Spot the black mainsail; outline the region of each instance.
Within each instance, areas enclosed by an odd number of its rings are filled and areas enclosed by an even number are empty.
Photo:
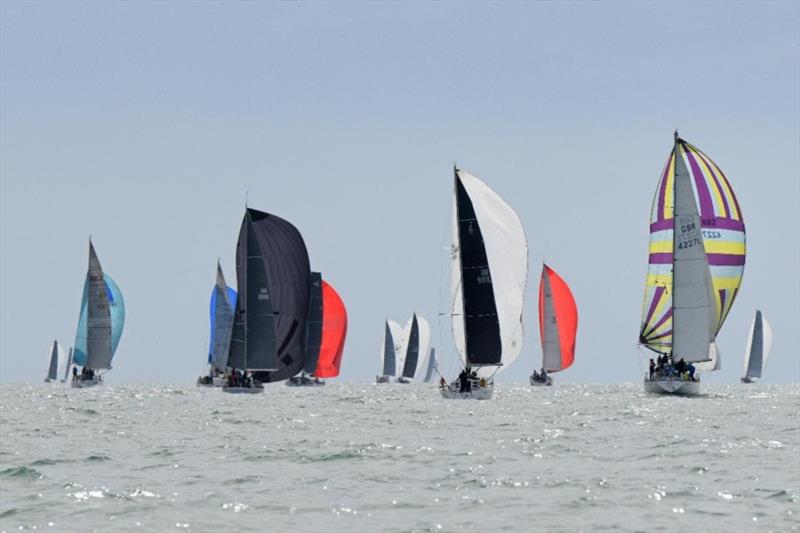
[[[322,337],[323,313],[322,282],[322,277],[320,272],[311,272],[311,289],[308,316],[306,327],[306,355],[303,371],[308,374],[313,374],[316,370],[320,352]]]

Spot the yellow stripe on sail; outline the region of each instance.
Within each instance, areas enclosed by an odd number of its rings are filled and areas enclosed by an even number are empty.
[[[742,276],[734,277],[712,277],[712,281],[715,292],[722,290],[734,290],[740,287]]]
[[[694,148],[704,163],[714,171],[723,190],[721,191],[727,201],[730,213],[729,217],[736,220],[741,220],[740,212],[738,212],[734,198],[733,192],[724,174],[714,162],[700,150]]]
[[[726,212],[724,202],[723,204],[722,192],[716,184],[712,172],[709,168],[707,159],[698,150],[694,149],[695,157],[699,164],[705,182],[714,199],[715,207],[715,215],[725,217],[729,216]]]
[[[675,165],[675,155],[673,153],[669,160],[669,167],[666,179],[667,180],[665,192],[664,211],[661,217],[666,220],[673,218],[673,188]]]
[[[673,249],[673,240],[658,240],[656,241],[651,241],[649,247],[649,254],[660,253],[672,253]]]
[[[740,242],[721,240],[716,240],[706,239],[704,242],[704,246],[706,253],[714,253],[736,255],[745,255],[746,250],[746,246],[744,242]],[[651,243],[651,251],[653,247],[653,243]]]

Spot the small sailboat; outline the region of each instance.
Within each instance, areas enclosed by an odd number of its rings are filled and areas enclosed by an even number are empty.
[[[385,322],[384,333],[381,345],[380,356],[382,374],[376,376],[376,383],[390,383],[392,378],[397,374],[397,362],[399,359],[398,354],[403,341],[403,329],[397,322],[387,319]]]
[[[766,363],[772,348],[773,338],[772,328],[764,317],[760,310],[757,310],[753,321],[750,330],[748,337],[744,361],[744,375],[741,379],[741,383],[754,383],[754,381],[761,378],[762,371]]]
[[[48,369],[47,377],[44,379],[45,383],[57,382],[61,369],[64,368],[65,363],[69,366],[66,362],[65,351],[62,345],[55,340],[50,350]]]
[[[539,290],[539,325],[543,356],[542,360],[541,373],[535,371],[530,377],[530,385],[535,386],[550,386],[554,382],[549,374],[564,370],[572,365],[574,361],[576,336],[578,319],[577,308],[574,298],[568,286],[560,276],[547,265],[543,265]]]
[[[231,393],[263,393],[263,383],[283,381],[296,375],[305,367],[305,336],[311,290],[311,274],[307,250],[301,234],[291,223],[277,216],[247,207],[240,229],[236,255],[237,285],[237,299],[227,365],[231,370],[228,383],[221,390]]]
[[[199,377],[197,381],[197,386],[220,387],[224,384],[224,374],[227,364],[230,347],[234,313],[237,299],[237,291],[227,285],[218,259],[216,281],[210,297],[210,335],[208,359],[209,371],[207,375]]]
[[[326,384],[321,378],[330,378],[338,376],[347,332],[347,315],[344,303],[339,295],[332,286],[322,279],[321,274],[312,272],[312,289],[307,326],[306,345],[306,363],[303,371],[300,375],[290,378],[285,382],[289,386],[321,386]]]
[[[426,353],[430,344],[430,328],[428,322],[422,317],[414,313],[404,329],[404,333],[399,354],[400,354],[398,367],[400,375],[397,380],[398,383],[409,384],[415,377],[422,361],[421,354]]]
[[[487,399],[492,398],[494,387],[494,375],[513,362],[522,349],[522,313],[528,266],[528,250],[526,237],[519,216],[500,196],[476,176],[455,168],[453,226],[451,253],[451,305],[452,329],[457,352],[464,368],[459,377],[449,384],[442,382],[439,390],[444,398]]]
[[[655,195],[651,214],[649,262],[639,339],[640,344],[658,354],[661,364],[644,377],[644,390],[651,393],[695,395],[700,392],[700,379],[693,376],[695,370],[712,370],[720,368],[721,358],[715,339],[730,310],[741,283],[745,259],[745,228],[741,210],[730,183],[716,164],[704,153],[679,137],[675,131],[674,145],[662,175]]]
[[[426,370],[424,381],[426,384],[432,381],[434,373],[438,367],[436,360],[435,352],[435,348],[431,347],[429,353],[428,358],[423,366]]]
[[[71,381],[72,388],[87,388],[102,383],[102,373],[111,369],[111,362],[119,343],[123,331],[125,316],[125,306],[121,291],[111,277],[104,273],[90,238],[89,249],[89,265],[85,282],[79,320],[73,352],[73,363],[83,367],[81,373]]]

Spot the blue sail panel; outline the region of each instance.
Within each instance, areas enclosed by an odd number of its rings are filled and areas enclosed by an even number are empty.
[[[103,274],[109,303],[112,328],[112,357],[115,352],[120,340],[124,326],[125,314],[125,306],[122,294],[114,280],[107,275]],[[84,286],[79,319],[73,352],[73,364],[81,366],[86,365],[87,355],[88,315],[88,278]]]
[[[208,364],[211,364],[212,360],[215,338],[215,329],[216,323],[215,319],[216,297],[216,284],[212,287],[209,310],[210,316],[210,334],[208,354]],[[228,298],[231,305],[232,309],[236,309],[237,295],[237,291],[234,289],[226,285]]]

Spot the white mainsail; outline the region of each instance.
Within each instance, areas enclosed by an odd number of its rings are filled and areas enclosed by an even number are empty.
[[[478,376],[488,377],[511,364],[522,350],[522,315],[528,268],[528,249],[526,236],[519,216],[499,195],[477,177],[467,172],[455,169],[456,193],[454,198],[451,273],[452,329],[458,355],[465,365],[477,366]],[[492,305],[496,310],[500,352],[499,360],[485,367],[467,358],[467,320],[476,318],[465,313],[462,246],[460,231],[465,231],[467,236],[480,232],[480,244],[484,250],[488,267],[473,272],[477,279],[469,280],[472,286],[491,284],[493,301]],[[459,194],[466,195],[469,211],[474,211],[474,219],[466,218],[463,212],[459,220],[459,209],[465,210],[459,203]],[[468,211],[466,217],[472,217],[473,213]]]

